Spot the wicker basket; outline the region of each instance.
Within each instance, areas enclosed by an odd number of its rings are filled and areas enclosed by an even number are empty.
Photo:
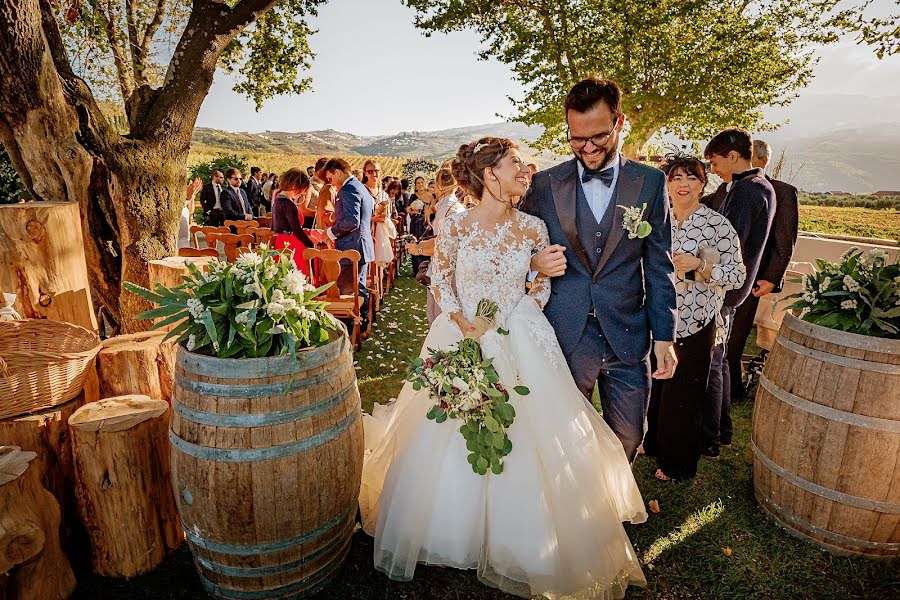
[[[69,401],[81,392],[88,369],[100,349],[100,340],[96,334],[76,325],[39,318],[0,323],[0,419],[17,416],[52,407]]]

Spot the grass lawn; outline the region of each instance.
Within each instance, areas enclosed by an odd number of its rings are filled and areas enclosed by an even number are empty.
[[[844,235],[882,238],[892,240],[900,240],[900,210],[890,209],[877,210],[854,207],[839,207],[800,205],[799,210],[799,230]]]
[[[642,525],[627,527],[649,582],[647,588],[630,588],[628,599],[662,598],[669,599],[900,599],[900,561],[886,562],[834,557],[785,533],[766,518],[753,499],[749,441],[752,404],[744,403],[734,407],[735,441],[718,462],[703,461],[698,475],[692,482],[663,484],[653,477],[653,462],[640,456],[634,470],[645,501],[657,500],[661,510]],[[425,332],[424,289],[412,279],[407,271],[386,299],[373,334],[358,358],[360,388],[365,408],[396,395],[402,384],[405,363],[418,351]],[[325,600],[427,600],[497,600],[512,597],[479,584],[473,572],[419,567],[412,583],[392,582],[372,568],[372,540],[358,531],[348,559],[335,581],[316,597]],[[185,545],[153,573],[127,581],[103,578],[81,573],[75,597],[82,600],[189,600],[206,598]]]

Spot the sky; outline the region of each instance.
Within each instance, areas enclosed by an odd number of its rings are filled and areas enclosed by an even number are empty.
[[[329,0],[310,23],[319,31],[309,41],[316,55],[309,75],[313,78],[313,91],[297,96],[282,96],[269,101],[256,113],[253,103],[232,91],[233,80],[220,71],[198,117],[197,126],[237,131],[305,131],[330,128],[362,135],[385,135],[405,131],[429,131],[497,122],[514,113],[507,96],[521,98],[523,91],[506,66],[496,61],[478,61],[477,54],[482,47],[478,36],[470,31],[434,35],[427,38],[413,26],[415,11],[402,5],[400,0]],[[820,60],[813,83],[799,93],[803,96],[822,94],[856,94],[874,96],[900,96],[900,55],[878,60],[871,48],[847,41],[818,50]],[[456,82],[465,73],[468,89],[460,90]],[[895,0],[876,0],[889,10]]]

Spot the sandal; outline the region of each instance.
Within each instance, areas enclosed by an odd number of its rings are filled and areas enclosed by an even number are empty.
[[[656,478],[661,481],[668,482],[666,481],[671,481],[671,478],[665,475],[663,471],[661,469],[657,469],[655,475]]]

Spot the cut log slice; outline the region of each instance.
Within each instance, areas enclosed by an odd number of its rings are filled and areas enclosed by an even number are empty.
[[[183,540],[183,534],[179,523],[169,475],[169,448],[167,439],[168,403],[141,395],[126,395],[103,400],[80,407],[69,419],[73,442],[73,451],[77,481],[78,508],[91,540],[93,570],[100,575],[115,577],[129,577],[152,570]]]
[[[61,548],[58,534],[60,523],[59,507],[51,494],[41,486],[37,473],[29,467],[36,456],[34,452],[23,451],[16,446],[0,446],[0,572],[5,574],[4,590],[5,597],[21,600],[62,600],[72,593],[76,582],[70,565]]]
[[[173,340],[162,343],[166,334],[163,330],[116,336],[105,340],[98,355],[97,366],[101,397],[110,397],[131,394],[144,394],[151,398],[169,401],[171,397],[175,352],[175,345]]]

